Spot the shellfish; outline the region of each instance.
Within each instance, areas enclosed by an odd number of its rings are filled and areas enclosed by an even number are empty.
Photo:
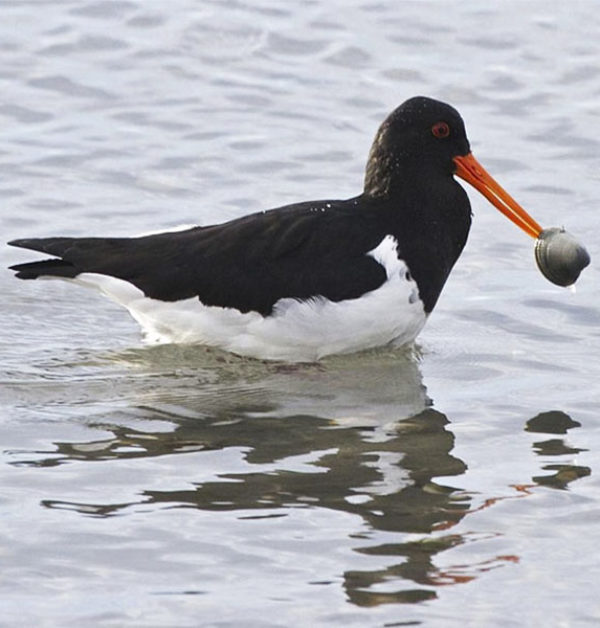
[[[563,228],[554,228],[542,229],[535,243],[535,257],[538,267],[544,276],[554,284],[567,287],[575,283],[581,272],[590,262],[590,257],[586,249],[570,234]]]

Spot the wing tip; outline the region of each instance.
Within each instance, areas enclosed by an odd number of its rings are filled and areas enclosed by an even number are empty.
[[[22,248],[27,248],[26,242],[29,240],[25,239],[15,239],[7,242],[7,245]]]

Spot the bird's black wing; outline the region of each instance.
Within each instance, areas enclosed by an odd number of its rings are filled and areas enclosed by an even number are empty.
[[[152,298],[169,301],[198,297],[204,304],[235,308],[243,312],[256,311],[268,316],[277,300],[287,297],[301,299],[322,296],[334,301],[356,298],[380,286],[386,279],[386,270],[367,253],[378,245],[384,235],[378,227],[377,212],[356,211],[356,198],[345,201],[320,201],[297,204],[247,216],[227,223],[135,238],[51,238],[15,240],[8,244],[50,254],[53,259],[12,266],[20,278],[29,279],[41,276],[75,277],[86,272],[105,274],[128,281]]]

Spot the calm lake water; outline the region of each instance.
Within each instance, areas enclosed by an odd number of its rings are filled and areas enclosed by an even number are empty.
[[[20,282],[1,271],[2,321],[0,336],[0,624],[8,626],[582,626],[600,623],[600,275],[592,264],[573,292],[550,285],[534,267],[532,242],[474,192],[475,222],[468,245],[414,351],[383,350],[306,365],[265,364],[197,347],[145,347],[129,314],[97,295],[61,282]],[[210,223],[298,200],[351,196],[360,191],[368,148],[379,122],[400,102],[418,93],[447,100],[463,113],[475,155],[544,226],[565,225],[600,259],[600,14],[593,2],[304,1],[280,4],[267,1],[18,0],[3,3],[0,13],[0,214],[3,239],[48,235],[129,235],[184,223]],[[31,254],[1,246],[1,267],[31,259]]]

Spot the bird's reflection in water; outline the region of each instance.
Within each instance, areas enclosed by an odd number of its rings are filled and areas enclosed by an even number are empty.
[[[545,475],[535,476],[531,479],[537,485],[543,485],[555,488],[564,489],[571,482],[579,478],[590,475],[592,469],[588,467],[558,462],[543,465],[543,470],[551,472]],[[527,422],[526,430],[530,432],[550,434],[551,435],[566,434],[569,429],[580,427],[580,423],[573,421],[566,413],[559,411],[542,412]],[[570,456],[587,450],[567,445],[563,439],[557,438],[551,438],[546,440],[535,442],[533,446],[537,454],[545,458],[565,455]]]
[[[288,508],[298,507],[331,509],[359,516],[365,525],[365,533],[356,536],[356,552],[389,557],[390,565],[379,570],[348,570],[344,575],[344,586],[350,602],[365,607],[382,603],[415,602],[436,597],[435,586],[471,580],[474,576],[440,571],[435,565],[435,555],[468,541],[460,534],[451,532],[455,524],[475,509],[471,503],[473,495],[449,485],[459,481],[439,483],[438,478],[462,475],[467,465],[451,454],[455,442],[446,416],[432,407],[427,397],[415,355],[395,351],[374,353],[351,359],[331,360],[319,365],[281,366],[249,362],[212,364],[199,385],[199,369],[181,367],[181,355],[165,348],[126,356],[138,370],[152,376],[152,384],[144,388],[139,379],[119,382],[122,397],[130,396],[130,410],[137,417],[171,423],[172,430],[141,430],[108,421],[97,426],[112,433],[112,438],[82,443],[57,443],[53,454],[24,464],[51,466],[65,462],[118,459],[234,450],[243,452],[245,465],[200,482],[190,476],[188,489],[174,489],[152,490],[141,488],[139,501],[126,503],[82,504],[46,499],[45,507],[74,509],[89,515],[106,516],[122,512],[139,503],[217,511],[239,511],[242,518],[285,516]],[[535,417],[527,429],[548,430]],[[175,374],[168,375],[170,358],[179,365]],[[567,482],[564,469],[551,476]],[[559,480],[541,479],[540,484],[558,485]],[[393,582],[395,590],[379,590]],[[303,466],[297,462],[304,456],[309,461]],[[558,447],[538,442],[535,447]],[[160,362],[160,376],[152,370]],[[493,562],[512,557],[492,557]],[[390,542],[389,532],[399,535]]]

